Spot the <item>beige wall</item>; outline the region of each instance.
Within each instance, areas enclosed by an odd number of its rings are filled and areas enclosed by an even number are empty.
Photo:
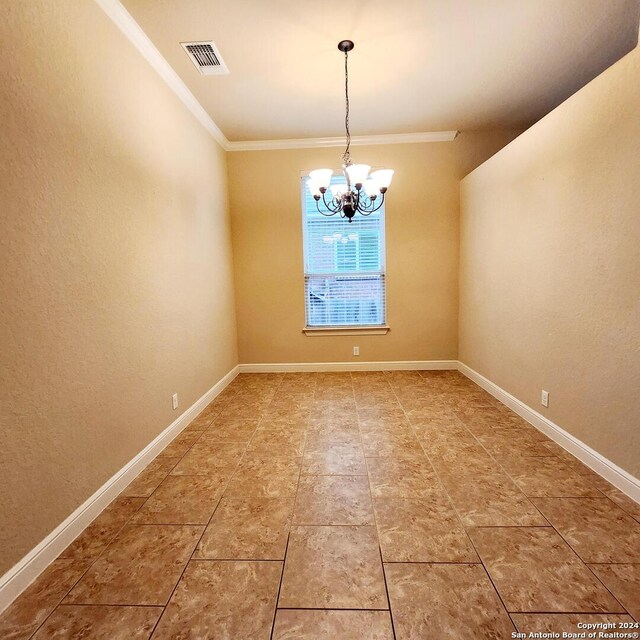
[[[0,447],[0,573],[8,569],[237,363],[235,326],[224,153],[94,2],[27,1],[3,2],[0,24],[0,129],[0,404],[1,408]],[[171,393],[179,392],[180,410],[171,410]]]
[[[602,74],[475,171],[461,183],[460,359],[635,476],[640,476],[640,54],[637,48]],[[540,389],[550,391],[550,409],[540,407]]]
[[[453,142],[361,147],[353,147],[353,159],[377,166],[389,166],[396,171],[386,206],[387,320],[392,330],[385,336],[308,337],[301,332],[305,324],[300,180],[301,172],[324,166],[338,169],[342,148],[241,152],[228,154],[240,361],[244,363],[418,360],[453,359],[457,357],[457,300],[459,181],[464,174],[514,138],[520,131],[507,130],[462,134]],[[354,344],[360,347],[360,358],[351,356]]]

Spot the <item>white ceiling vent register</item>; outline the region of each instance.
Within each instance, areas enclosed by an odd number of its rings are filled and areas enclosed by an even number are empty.
[[[197,69],[203,75],[217,75],[228,74],[229,70],[222,58],[217,47],[213,41],[204,41],[202,42],[184,42],[180,43]]]

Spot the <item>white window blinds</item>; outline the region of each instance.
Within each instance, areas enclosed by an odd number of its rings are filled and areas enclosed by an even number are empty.
[[[317,212],[316,204],[307,186],[307,178],[302,179],[303,232],[304,242],[306,321],[308,327],[379,326],[385,324],[385,281],[384,206],[377,212],[365,217],[358,213],[350,224],[346,218],[324,216]],[[345,179],[335,175],[330,184],[345,184]],[[326,211],[320,201],[320,207]]]

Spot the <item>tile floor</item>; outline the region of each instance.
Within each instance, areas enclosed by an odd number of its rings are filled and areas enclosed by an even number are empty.
[[[507,639],[516,631],[576,631],[579,623],[640,621],[640,507],[457,372],[408,372],[241,374],[190,426],[171,443],[0,618],[1,639],[38,638],[302,640]]]

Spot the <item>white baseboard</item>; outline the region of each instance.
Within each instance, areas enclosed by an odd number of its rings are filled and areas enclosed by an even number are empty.
[[[460,361],[458,367],[459,371],[488,392],[562,447],[635,501],[640,503],[640,481],[574,436],[569,433],[494,383]]]
[[[267,363],[239,364],[240,373],[294,372],[330,372],[353,371],[376,371],[399,370],[456,370],[458,366],[457,360],[435,360],[431,361],[392,361],[370,362],[323,362],[301,363]]]
[[[148,445],[104,484],[33,549],[0,578],[0,613],[31,584],[42,572],[103,510],[164,448],[173,439],[237,376],[240,367],[236,366],[161,433]]]
[[[285,372],[305,372],[407,370],[458,370],[553,440],[635,501],[640,503],[640,481],[593,449],[486,378],[463,363],[453,360],[430,361],[291,363],[241,364],[235,367],[171,424],[137,455],[102,486],[20,561],[0,578],[0,613],[32,583],[40,574],[162,450],[176,436],[240,373]]]

